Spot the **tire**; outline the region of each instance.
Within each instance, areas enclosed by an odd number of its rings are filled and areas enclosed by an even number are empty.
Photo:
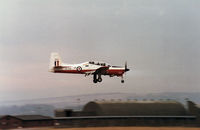
[[[121,80],[121,83],[124,83],[124,80]]]
[[[102,82],[102,78],[98,78],[98,82]]]
[[[99,81],[96,79],[92,81],[94,82],[92,83],[97,83]]]

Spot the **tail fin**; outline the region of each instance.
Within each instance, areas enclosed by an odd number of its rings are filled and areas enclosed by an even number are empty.
[[[57,66],[61,66],[62,62],[60,57],[58,53],[53,52],[53,54],[52,52],[50,58],[49,71],[51,72],[55,71],[52,69]]]

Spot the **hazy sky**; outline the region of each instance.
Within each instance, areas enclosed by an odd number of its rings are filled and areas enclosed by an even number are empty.
[[[200,0],[0,0],[0,78],[0,101],[49,97],[75,95],[93,93],[116,92],[145,93],[158,92],[200,92]],[[64,62],[69,63],[79,63],[91,60],[98,60],[107,62],[113,65],[124,65],[124,61],[128,61],[128,65],[131,70],[126,74],[125,84],[120,84],[120,78],[103,76],[103,83],[93,84],[92,77],[84,77],[84,75],[58,74],[48,72],[49,58],[51,52],[59,52]]]

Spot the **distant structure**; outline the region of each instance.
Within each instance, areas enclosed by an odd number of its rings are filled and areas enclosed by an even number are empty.
[[[194,115],[200,117],[200,106],[191,101],[187,101],[188,106],[188,110],[190,114],[190,115]]]
[[[3,116],[0,116],[0,128],[3,129],[19,128],[36,127],[42,127],[53,126],[54,124],[53,118],[47,116],[37,115],[18,115],[14,116],[7,115]]]
[[[174,101],[148,101],[139,101],[135,100],[129,101],[123,101],[115,100],[105,101],[107,100],[101,101],[99,101],[95,100],[97,101],[92,101],[88,103],[84,106],[82,111],[74,111],[71,109],[59,109],[55,110],[55,117],[67,117],[86,116],[161,116],[159,115],[166,116],[183,116],[191,114],[184,107],[181,103]]]
[[[55,112],[55,117],[71,117],[72,115],[73,110],[71,109],[57,109]]]
[[[76,117],[84,115],[82,113],[84,112],[80,111],[74,111],[71,109],[58,109],[56,110],[55,111],[55,117]]]
[[[174,101],[130,101],[123,101],[115,100],[117,101],[112,100],[108,101],[104,100],[105,101],[91,101],[85,105],[82,111],[74,111],[71,109],[59,109],[55,110],[55,117],[50,117],[39,115],[22,115],[12,116],[8,115],[0,116],[0,129],[22,128],[35,127],[95,127],[100,126],[98,127],[115,126],[177,126],[200,127],[200,106],[191,101],[187,101],[188,107],[186,110],[181,103]]]
[[[179,116],[186,115],[188,114],[184,107],[181,103],[174,101],[94,101],[86,104],[83,109],[83,114],[87,116],[139,116],[148,116],[162,115],[165,116]]]
[[[55,120],[58,126],[65,127],[78,126],[86,127],[91,126],[95,127],[96,126],[186,126],[199,127],[200,117],[200,107],[196,104],[191,101],[187,101],[188,109],[187,109],[180,103],[176,101],[168,100],[149,100],[151,101],[145,100],[140,101],[136,100],[132,100],[126,101],[119,100],[99,101],[98,100],[89,102],[84,106],[82,111],[74,111],[67,109],[60,111],[55,110]],[[61,115],[66,115],[63,117],[59,116]]]

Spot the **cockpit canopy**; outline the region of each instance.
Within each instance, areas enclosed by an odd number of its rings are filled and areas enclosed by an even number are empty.
[[[104,66],[106,66],[106,63],[98,62],[90,61],[89,64],[99,65]]]

